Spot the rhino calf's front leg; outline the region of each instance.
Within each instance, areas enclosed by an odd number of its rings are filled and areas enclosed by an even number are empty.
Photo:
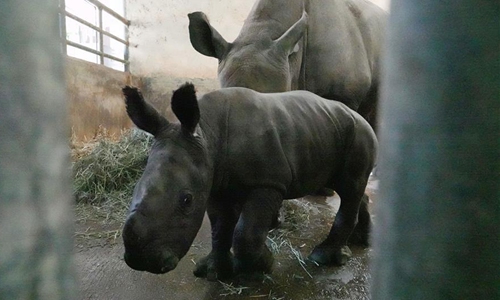
[[[233,240],[233,247],[235,264],[234,269],[236,274],[263,273],[270,273],[273,265],[274,259],[272,254],[265,243],[269,229],[272,227],[272,223],[278,212],[282,201],[282,195],[277,191],[270,189],[257,189],[251,191],[245,201],[237,224],[235,230]]]
[[[210,199],[208,203],[207,210],[211,225],[212,237],[212,251],[208,255],[197,262],[194,272],[195,276],[205,278],[210,281],[220,280],[232,277],[234,275],[233,256],[230,250],[232,245],[234,229],[238,219],[241,209],[233,200],[230,196],[214,199]]]

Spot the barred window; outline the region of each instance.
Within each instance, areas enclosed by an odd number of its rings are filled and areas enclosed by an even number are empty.
[[[61,36],[63,41],[63,52],[69,56],[95,63],[104,65],[111,68],[122,71],[128,70],[128,26],[130,22],[124,17],[125,13],[125,0],[59,0]]]

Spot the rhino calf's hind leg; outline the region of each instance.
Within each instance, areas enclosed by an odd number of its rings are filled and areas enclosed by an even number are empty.
[[[326,265],[333,264],[341,265],[346,263],[351,256],[351,252],[347,244],[348,239],[358,223],[358,214],[359,212],[359,226],[356,230],[356,234],[362,235],[360,242],[368,240],[368,232],[370,225],[370,217],[367,206],[369,198],[365,195],[365,191],[370,173],[373,167],[374,163],[376,144],[372,130],[366,130],[367,124],[363,127],[357,127],[355,133],[353,143],[350,150],[345,157],[345,163],[342,169],[335,178],[333,185],[341,200],[341,204],[333,225],[328,236],[322,243],[315,247],[309,258],[317,263]]]
[[[333,225],[327,238],[322,243],[315,247],[309,258],[321,265],[343,265],[348,261],[352,254],[347,244],[347,241],[353,230],[356,224],[359,206],[361,199],[361,195],[350,194],[346,195],[339,191],[338,192],[341,199],[341,204]]]
[[[235,263],[235,273],[270,273],[274,260],[272,254],[265,243],[269,229],[276,217],[282,202],[282,195],[273,189],[257,189],[250,192],[243,205],[242,211],[234,232],[233,243],[233,248]]]
[[[208,201],[207,212],[211,223],[212,245],[212,251],[208,255],[197,262],[194,272],[194,276],[206,278],[210,281],[214,281],[228,278],[233,276],[233,257],[230,251],[232,244],[234,229],[240,213],[240,209],[229,196],[226,198],[211,199]]]

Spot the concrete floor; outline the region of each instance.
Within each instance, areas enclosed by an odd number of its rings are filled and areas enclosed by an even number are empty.
[[[176,269],[166,274],[158,275],[131,270],[123,260],[123,245],[119,237],[114,243],[105,242],[82,245],[77,242],[75,248],[75,258],[79,283],[80,299],[170,299],[174,300],[187,299],[369,299],[369,262],[372,250],[351,247],[354,257],[343,267],[318,267],[310,263],[302,265],[296,255],[306,257],[317,243],[325,237],[329,230],[335,212],[339,204],[339,199],[335,197],[326,198],[308,197],[314,208],[310,215],[308,224],[287,237],[290,244],[281,242],[281,250],[275,254],[275,263],[273,273],[258,279],[235,280],[226,282],[209,282],[204,279],[196,278],[192,273],[194,262],[210,252],[210,227],[207,217],[189,252],[180,262]],[[377,187],[377,182],[371,181],[367,190],[372,199]]]

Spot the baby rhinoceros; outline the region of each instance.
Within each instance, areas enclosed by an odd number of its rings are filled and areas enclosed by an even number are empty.
[[[325,240],[316,246],[309,258],[321,265],[344,264],[351,255],[346,242],[367,244],[371,221],[367,206],[368,200],[365,191],[369,175],[374,165],[377,143],[373,130],[362,117],[342,103],[325,99],[306,91],[265,94],[244,88],[226,88],[205,94],[198,102],[194,86],[186,83],[173,93],[171,107],[181,124],[169,122],[144,100],[138,89],[129,86],[123,89],[128,115],[139,128],[153,134],[154,140],[145,170],[134,190],[133,199],[123,231],[125,251],[124,259],[131,268],[156,273],[165,273],[175,268],[180,259],[186,254],[201,226],[206,210],[212,226],[212,251],[197,263],[194,275],[212,280],[223,279],[239,274],[271,272],[273,257],[265,243],[268,232],[277,215],[283,200],[313,194],[325,188],[335,189],[341,199],[341,204],[330,232]]]

